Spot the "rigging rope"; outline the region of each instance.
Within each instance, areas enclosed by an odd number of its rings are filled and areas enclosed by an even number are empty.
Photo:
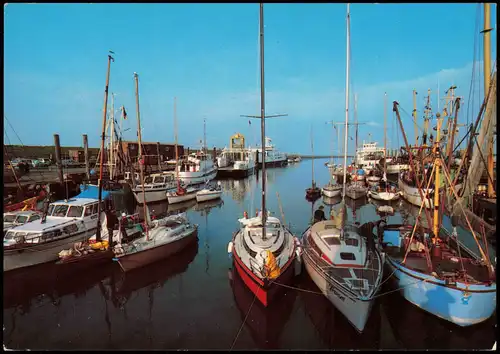
[[[467,112],[466,116],[468,126],[470,123],[470,117],[469,112],[472,116],[472,111],[471,106],[474,107],[474,98],[475,88],[474,84],[476,80],[476,60],[479,50],[479,41],[477,40],[479,35],[479,28],[481,9],[481,4],[477,3],[476,18],[474,33],[473,59],[473,64],[471,81],[469,91],[469,96],[467,106]]]

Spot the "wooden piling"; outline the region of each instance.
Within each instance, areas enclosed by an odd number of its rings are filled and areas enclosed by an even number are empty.
[[[57,169],[58,177],[58,178],[61,184],[65,183],[64,182],[62,166],[61,157],[61,151],[59,135],[54,133],[55,156]]]

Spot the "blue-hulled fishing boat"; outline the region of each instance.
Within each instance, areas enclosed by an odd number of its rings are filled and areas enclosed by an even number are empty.
[[[434,193],[434,212],[432,217],[427,213],[428,225],[422,226],[417,218],[415,225],[387,225],[379,229],[383,249],[386,253],[386,263],[395,282],[401,293],[409,302],[434,315],[460,326],[469,326],[485,321],[494,314],[496,307],[496,291],[495,270],[489,258],[488,250],[485,251],[486,242],[482,245],[469,224],[470,229],[479,250],[480,257],[460,241],[454,224],[451,234],[441,226],[440,193]],[[436,113],[437,125],[437,137],[434,143],[433,151],[435,159],[430,179],[435,177],[435,185],[439,185],[441,165],[446,181],[452,184],[450,175],[440,151],[440,134],[442,118]],[[396,101],[393,108],[400,121]],[[424,208],[422,204],[419,215]]]

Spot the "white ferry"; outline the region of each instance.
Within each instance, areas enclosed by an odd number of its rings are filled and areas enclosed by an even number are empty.
[[[368,143],[363,142],[362,148],[356,150],[356,165],[362,168],[367,172],[371,171],[385,155],[385,148],[377,146],[377,142],[366,142]],[[387,157],[387,162],[391,162],[391,158]]]
[[[278,151],[272,143],[272,141],[269,137],[265,137],[265,160],[266,166],[283,166],[287,165],[288,161],[286,154],[282,153],[283,152]],[[258,166],[260,167],[262,164],[262,150],[260,147],[258,147],[248,149],[254,153],[258,151]]]
[[[230,137],[230,148],[225,147],[217,158],[218,170],[218,176],[223,177],[244,178],[254,173],[256,166],[255,158],[257,153],[245,148],[245,139],[243,135],[238,133]]]

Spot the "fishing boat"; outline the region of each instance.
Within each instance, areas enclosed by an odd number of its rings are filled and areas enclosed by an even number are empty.
[[[222,192],[220,186],[216,185],[217,186],[211,185],[207,183],[205,187],[197,192],[196,197],[197,202],[204,202],[221,198]]]
[[[442,226],[439,204],[440,200],[439,194],[434,194],[434,209],[432,220],[426,210],[426,216],[431,227],[419,226],[419,216],[414,225],[387,225],[382,228],[383,235],[382,246],[386,254],[386,261],[393,275],[393,279],[406,300],[437,317],[463,327],[481,323],[493,315],[496,308],[496,292],[495,269],[485,248],[486,240],[481,244],[462,208],[462,213],[466,220],[480,255],[477,255],[460,240],[452,217],[452,234]],[[440,147],[442,118],[437,114],[437,128],[436,138],[433,144],[433,170],[428,179],[434,179],[435,185],[440,185],[441,169],[448,184],[452,183],[449,171],[441,156]],[[401,126],[397,102],[394,102],[394,110]],[[423,203],[420,207],[419,214],[425,209]]]
[[[262,210],[254,218],[249,218],[247,212],[244,213],[244,217],[239,219],[240,227],[234,234],[232,240],[228,245],[228,252],[232,255],[234,267],[245,284],[253,293],[260,303],[267,307],[283,287],[277,284],[290,285],[295,273],[295,260],[301,253],[297,247],[299,242],[293,235],[281,222],[278,218],[270,216],[270,212],[266,208],[266,155],[264,154],[262,162]],[[261,146],[264,150],[265,142],[265,102],[264,79],[264,41],[263,4],[260,2],[260,63],[261,83],[260,87],[261,97]]]
[[[371,242],[361,236],[359,227],[347,223],[345,198],[348,186],[344,185],[342,200],[338,215],[333,215],[331,220],[320,221],[307,228],[302,236],[302,242],[304,249],[302,258],[307,272],[318,288],[349,321],[359,332],[363,331],[382,280],[384,259],[372,239]],[[347,9],[347,44],[346,101],[346,113],[344,151],[344,173],[347,174],[347,147],[348,125],[349,89],[350,22],[349,3]]]
[[[143,236],[125,244],[119,241],[113,250],[115,254],[115,258],[118,263],[124,272],[147,265],[166,258],[179,252],[185,248],[197,239],[197,225],[189,223],[185,215],[180,214],[157,220],[151,221],[149,212],[146,204],[143,205],[145,219]],[[138,91],[138,74],[134,73],[136,92],[136,97],[138,128],[138,141],[139,149],[138,154],[140,162],[143,158],[142,151],[142,137],[140,125],[139,100]],[[145,180],[142,162],[140,168],[141,181]],[[174,117],[175,114],[176,100],[174,100]],[[176,145],[176,156],[177,154],[177,144]]]

